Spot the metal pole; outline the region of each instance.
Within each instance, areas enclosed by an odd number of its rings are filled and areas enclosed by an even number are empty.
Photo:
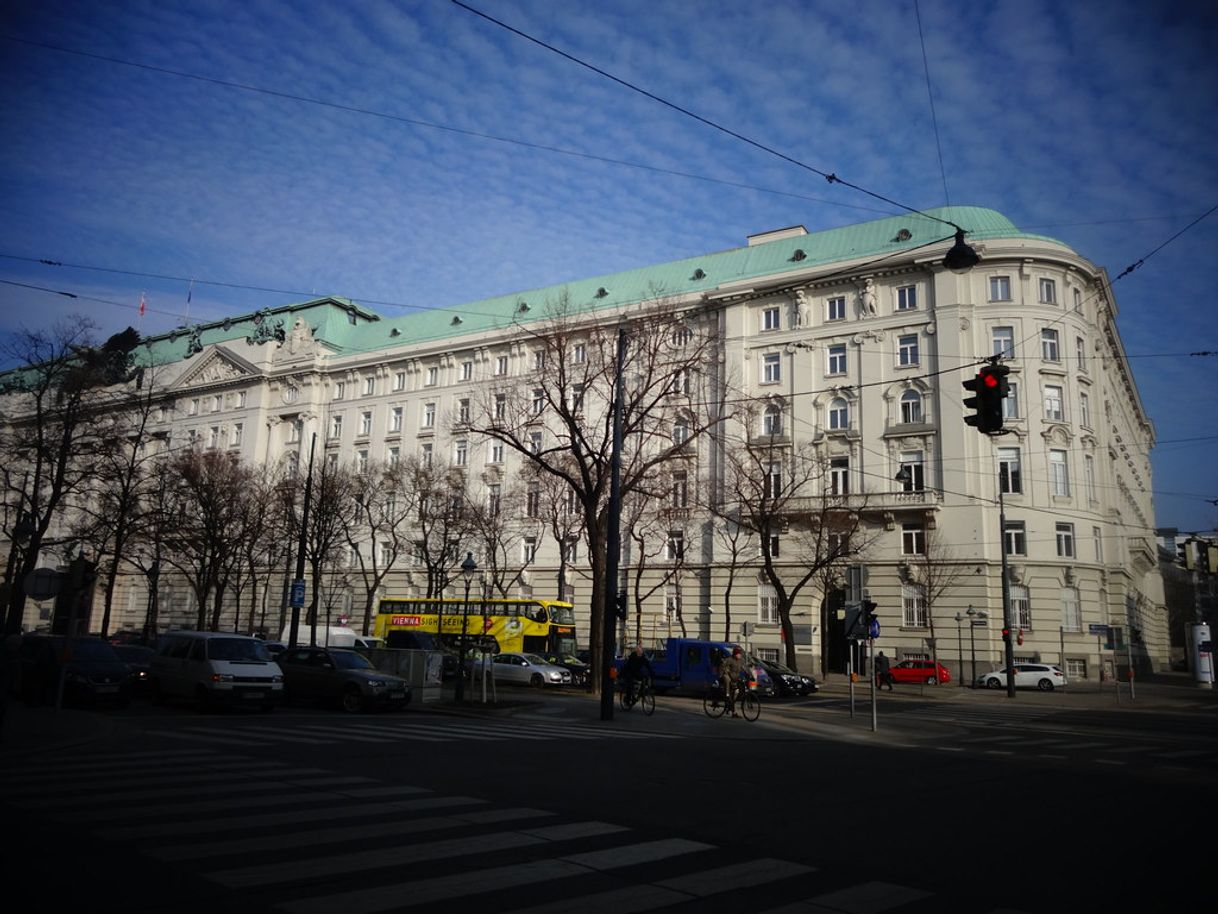
[[[870,683],[871,697],[871,729],[873,733],[877,730],[877,704],[878,698],[876,690],[876,677],[874,659],[874,640],[869,638],[867,643],[868,645],[868,671]]]
[[[467,622],[469,611],[469,603],[470,581],[467,575],[465,582],[465,589],[461,632],[458,653],[458,666],[455,690],[455,700],[459,703],[463,702],[464,696],[464,666],[466,651]]]
[[[613,410],[613,434],[610,467],[611,476],[606,545],[605,579],[602,583],[603,598],[600,719],[606,721],[613,720],[614,681],[612,675],[614,650],[616,635],[616,597],[619,585],[621,491],[621,460],[624,390],[624,369],[627,341],[625,327],[619,327],[615,372],[615,388]]]
[[[305,555],[307,543],[307,527],[311,497],[313,464],[316,440],[316,431],[311,438],[310,454],[305,489],[301,524],[297,547],[298,552],[296,558],[296,585],[299,589],[304,583]],[[292,601],[292,616],[288,647],[293,650],[297,644],[297,632],[300,620],[300,611],[303,604],[298,606],[295,597]]]
[[[1131,635],[1128,641],[1127,646],[1127,655],[1129,667],[1128,673],[1130,693],[1130,700],[1132,703],[1135,699],[1135,687],[1134,683],[1135,679],[1134,670],[1132,648],[1132,630]]]
[[[1016,693],[1014,675],[1013,648],[1010,634],[1011,624],[1011,609],[1008,562],[1005,534],[1005,510],[1001,478],[999,478],[998,490],[1000,513],[1000,540],[1002,587],[1004,656],[1007,672],[1007,698],[1014,698]]]
[[[849,691],[849,707],[850,715],[853,719],[855,712],[855,698],[854,681],[853,658],[854,651],[856,650],[857,642],[848,641],[847,648],[847,675]]]
[[[959,687],[964,687],[964,666],[963,647],[961,623],[963,616],[958,612],[955,617],[957,622],[958,632],[959,677]],[[971,619],[970,621],[970,629],[971,627]]]

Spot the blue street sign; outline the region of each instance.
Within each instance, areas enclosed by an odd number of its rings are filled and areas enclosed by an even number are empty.
[[[1110,629],[1107,624],[1090,623],[1089,626],[1089,633],[1093,635],[1100,635],[1105,636],[1109,635]]]
[[[305,596],[305,581],[301,579],[293,580],[291,591],[291,607],[300,608],[304,606]]]
[[[880,624],[878,619],[873,619],[869,627],[869,637],[872,639],[877,639],[880,635]]]

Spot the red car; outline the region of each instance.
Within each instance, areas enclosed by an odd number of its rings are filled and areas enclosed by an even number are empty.
[[[894,664],[890,668],[892,679],[894,683],[932,684],[947,683],[951,681],[950,671],[940,663],[937,667],[931,660],[906,659]]]

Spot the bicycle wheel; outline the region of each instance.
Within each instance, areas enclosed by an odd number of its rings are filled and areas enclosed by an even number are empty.
[[[740,712],[747,721],[755,721],[759,718],[761,710],[761,706],[759,698],[753,692],[746,692],[739,698],[737,702]]]
[[[630,711],[634,702],[630,700],[628,690],[622,688],[619,692],[619,706],[622,711]]]
[[[705,694],[703,705],[704,711],[708,717],[715,718],[721,717],[725,713],[726,705],[723,699],[717,693],[712,691]]]
[[[653,714],[655,709],[655,697],[653,692],[648,688],[641,692],[639,700],[643,711],[645,715],[649,716]]]

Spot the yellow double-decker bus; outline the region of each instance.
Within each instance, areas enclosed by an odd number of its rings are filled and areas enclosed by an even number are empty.
[[[461,636],[502,653],[514,652],[576,654],[577,642],[573,605],[566,602],[535,599],[470,599],[468,606],[463,599],[412,598],[408,599],[382,599],[378,605],[374,633],[390,648],[429,648],[436,643],[455,648]]]

